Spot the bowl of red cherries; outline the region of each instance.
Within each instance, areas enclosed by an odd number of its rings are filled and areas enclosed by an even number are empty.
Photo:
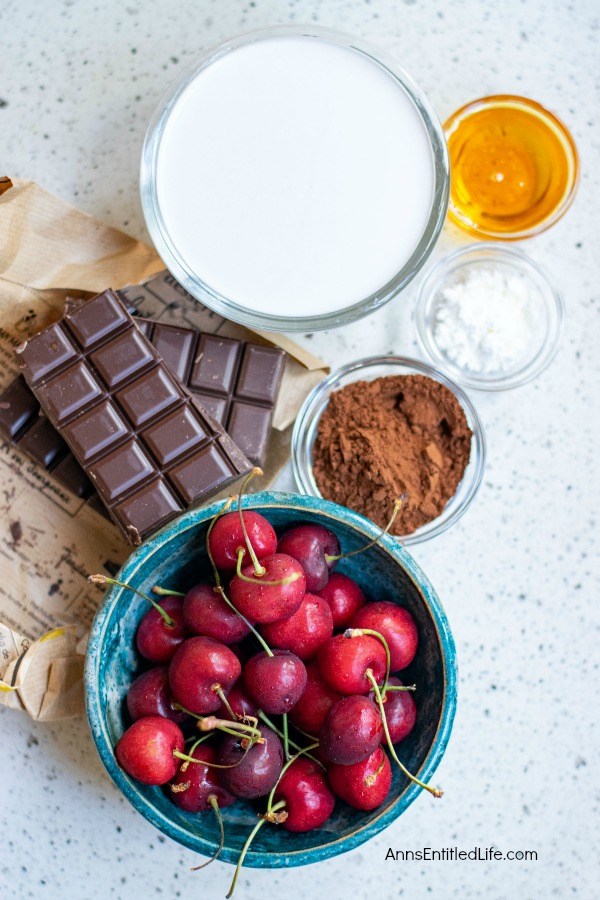
[[[401,544],[360,515],[323,499],[291,494],[265,492],[238,496],[186,514],[137,548],[116,576],[92,575],[91,580],[108,588],[90,631],[85,673],[87,715],[99,754],[112,780],[139,812],[168,836],[211,860],[216,857],[235,865],[232,892],[241,866],[278,867],[315,862],[349,850],[386,828],[420,794],[430,802],[443,794],[432,778],[450,737],[456,702],[455,647],[446,617],[431,583]]]

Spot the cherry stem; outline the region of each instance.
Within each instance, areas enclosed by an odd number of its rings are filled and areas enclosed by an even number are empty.
[[[238,616],[248,628],[264,649],[268,656],[274,656],[273,652],[262,636],[258,631],[243,614],[241,614],[227,596],[223,588],[219,585],[217,589],[224,601]]]
[[[297,725],[294,725],[295,730],[299,732],[302,736],[306,737],[310,742],[318,741],[318,738],[314,735],[308,733],[299,728]]]
[[[267,806],[267,813],[272,813],[275,809],[273,803],[276,791],[283,776],[287,770],[300,756],[305,755],[309,751],[318,748],[319,744],[317,741],[314,745],[310,745],[306,748],[302,749],[293,756],[289,758],[280,771],[278,778],[268,797]]]
[[[254,743],[263,738],[260,730],[246,722],[240,721],[236,716],[233,721],[221,719],[214,716],[202,716],[194,713],[178,703],[173,703],[175,707],[198,721],[198,728],[202,731],[212,732],[214,730],[220,730],[232,735],[239,736],[252,737]],[[252,722],[258,722],[253,717]]]
[[[230,715],[233,721],[238,721],[238,716],[234,712],[220,684],[214,684],[212,689],[220,699],[222,704]]]
[[[210,549],[210,544],[209,539],[216,521],[229,509],[235,497],[229,496],[221,508],[212,519],[209,525],[206,536],[205,543],[207,553],[213,572],[215,583],[217,590],[221,585],[220,576]]]
[[[229,891],[226,896],[226,900],[230,900],[233,895],[244,860],[251,845],[257,833],[267,820],[263,817],[261,817],[250,833],[243,847],[239,857]],[[279,809],[283,809],[285,805],[285,801],[281,801],[272,808],[271,812],[275,812]]]
[[[213,716],[207,716],[198,720],[198,726],[201,731],[211,731],[217,729],[233,735],[252,738],[254,743],[262,738],[262,734],[259,729],[248,724],[238,720],[234,721],[226,720]]]
[[[408,494],[404,493],[395,500],[391,517],[387,524],[381,531],[379,535],[361,548],[347,553],[336,555],[325,555],[325,560],[328,564],[334,562],[354,556],[364,552],[379,542],[384,535],[388,533],[401,507],[408,498]]]
[[[373,636],[379,640],[383,645],[386,655],[386,674],[383,685],[382,692],[383,699],[384,698],[387,690],[391,664],[391,657],[388,643],[385,637],[380,632],[371,629],[353,628],[348,628],[344,633],[344,637],[349,638],[359,637],[365,635]]]
[[[193,740],[193,743],[189,749],[189,754],[192,756],[197,746],[211,738],[211,734],[207,734],[195,739],[193,734],[185,740],[188,741]],[[181,768],[181,771],[186,772],[189,763],[184,763]],[[185,768],[182,767],[185,766]]]
[[[389,692],[395,692],[416,691],[416,684],[408,685],[392,685],[388,684],[386,690]]]
[[[243,760],[246,754],[250,748],[244,748],[245,752],[238,762],[226,765],[209,762],[195,758],[178,750],[173,750],[173,755],[177,758],[189,763],[201,764],[212,768],[223,769],[227,769],[237,767]]]
[[[259,718],[279,736],[283,741],[284,737],[284,734],[272,720],[268,718],[264,712],[260,711],[258,712]],[[304,751],[306,756],[310,758],[314,762],[318,764],[321,768],[325,769],[325,766],[314,756],[310,753]],[[290,738],[288,736],[288,741],[290,746],[299,751],[305,749]],[[311,741],[315,740],[312,736],[306,735]]]
[[[282,579],[275,581],[266,580],[262,577],[252,578],[242,573],[242,561],[246,551],[244,548],[238,548],[237,555],[238,553],[236,571],[237,575],[242,581],[253,584],[258,584],[268,586],[284,586],[292,583],[296,581],[300,578],[302,573],[296,571]]]
[[[259,561],[249,538],[244,519],[242,509],[242,497],[244,492],[252,478],[256,476],[263,476],[263,471],[258,467],[254,467],[243,482],[238,495],[238,511],[241,527],[244,537],[245,543],[253,565],[256,576],[259,577],[264,575],[266,570]]]
[[[225,838],[224,825],[222,815],[218,804],[218,800],[215,794],[210,794],[207,799],[207,801],[215,813],[219,827],[220,835],[219,844],[216,851],[210,859],[200,865],[191,868],[191,871],[198,871],[208,866],[218,858],[223,848]]]
[[[288,760],[290,759],[290,747],[289,738],[288,717],[287,713],[282,715],[283,741],[285,759]]]
[[[186,597],[185,593],[177,591],[167,589],[160,586],[154,586],[152,589],[152,593],[161,596],[165,596]]]
[[[391,739],[384,707],[382,696],[377,682],[371,669],[366,669],[366,675],[372,684],[381,716],[387,743],[391,755],[407,778],[430,793],[436,798],[440,798],[444,795],[442,791],[423,782],[411,773],[403,764],[398,757]]]
[[[174,621],[164,609],[153,599],[141,591],[125,583],[108,577],[102,574],[89,575],[87,580],[91,583],[102,586],[111,585],[118,586],[131,591],[152,605],[157,612],[161,615],[167,627],[174,627]]]

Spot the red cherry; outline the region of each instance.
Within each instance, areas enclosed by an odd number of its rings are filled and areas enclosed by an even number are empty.
[[[333,572],[330,577],[328,583],[318,593],[330,606],[333,617],[334,629],[344,629],[350,622],[355,613],[366,604],[366,598],[363,591],[357,583],[347,576],[341,573]]]
[[[418,632],[414,619],[407,609],[387,601],[369,603],[355,614],[351,622],[351,627],[375,630],[382,634],[389,646],[391,660],[390,671],[398,671],[408,666],[414,658],[417,650],[418,640]]]
[[[307,679],[306,668],[300,659],[289,651],[276,649],[270,657],[265,650],[250,658],[244,667],[244,684],[249,695],[266,714],[284,714],[290,711],[303,693]]]
[[[219,592],[209,585],[200,584],[191,588],[187,593],[183,601],[183,615],[186,626],[192,633],[209,637],[226,644],[236,643],[246,637],[249,633],[249,628],[243,621],[226,603]]]
[[[134,721],[149,716],[163,716],[181,725],[189,717],[183,712],[174,707],[174,700],[170,688],[168,678],[168,670],[166,666],[151,668],[137,677],[132,683],[127,693],[126,701],[130,716]]]
[[[333,630],[333,621],[330,608],[326,602],[318,596],[307,593],[296,611],[288,618],[274,623],[263,625],[261,631],[269,646],[289,650],[303,660],[307,660],[314,656],[322,644],[332,636]]]
[[[287,818],[282,823],[283,827],[289,831],[297,833],[305,832],[321,827],[333,812],[335,800],[322,769],[314,761],[300,757],[292,762],[281,778],[274,796],[276,803],[284,799]]]
[[[238,718],[251,717],[257,717],[258,713],[258,708],[254,701],[249,698],[238,681],[231,689],[227,695],[227,701],[233,712]],[[229,709],[222,704],[218,709],[216,713],[217,717],[231,719]]]
[[[172,658],[175,652],[185,639],[186,631],[183,615],[183,603],[181,598],[173,596],[168,596],[161,599],[160,605],[172,620],[173,625],[167,625],[163,616],[154,608],[150,609],[141,620],[136,633],[136,642],[138,651],[145,659],[158,664],[168,663]]]
[[[218,684],[225,695],[241,674],[241,664],[233,652],[224,645],[206,637],[190,637],[178,648],[169,666],[169,682],[174,697],[180,704],[193,713],[201,715],[213,712],[220,706],[221,701],[214,689]]]
[[[366,759],[352,765],[331,764],[327,772],[330,786],[337,795],[351,806],[357,809],[366,811],[374,809],[381,805],[389,794],[392,778],[391,766],[383,748],[379,747]]]
[[[373,686],[365,674],[367,669],[371,670],[378,684],[382,682],[386,675],[387,661],[384,646],[377,638],[367,635],[350,638],[338,634],[322,645],[318,653],[317,660],[322,679],[329,687],[343,694],[367,694]]]
[[[375,704],[367,697],[355,695],[343,698],[333,705],[327,714],[319,734],[320,751],[323,758],[329,762],[347,765],[357,763],[369,756],[384,739],[384,732],[381,717]]]
[[[323,682],[320,675],[317,663],[313,661],[307,665],[307,682],[304,692],[290,713],[290,719],[294,725],[302,731],[312,735],[317,735],[329,710],[337,701],[341,699],[342,695],[328,688]]]
[[[182,752],[184,745],[183,735],[178,725],[166,718],[159,716],[148,716],[133,723],[120,738],[115,748],[115,755],[122,768],[133,778],[145,784],[154,785],[162,785],[171,780],[176,774],[179,762],[174,755],[175,750]]]
[[[242,739],[226,734],[218,751],[218,764],[230,767],[220,770],[220,781],[231,794],[242,799],[252,799],[266,795],[275,786],[283,765],[283,749],[280,739],[272,730],[261,725],[261,732],[264,742],[254,744],[248,749],[244,748]]]
[[[411,691],[388,691],[384,699],[384,707],[390,736],[393,744],[397,744],[406,738],[412,731],[417,717],[417,709]],[[391,676],[387,682],[391,685],[401,685],[402,683],[398,677]],[[374,692],[370,692],[369,698],[374,701]]]
[[[178,787],[187,784],[187,788],[183,790],[171,791],[169,795],[171,800],[180,808],[190,812],[201,812],[211,809],[208,797],[212,795],[216,798],[219,808],[225,808],[235,802],[236,798],[223,788],[219,780],[218,769],[199,763],[190,763],[183,773],[180,768],[172,782],[174,786]],[[206,763],[215,763],[217,755],[214,748],[202,743],[193,750],[191,757]]]
[[[301,564],[306,576],[306,590],[312,593],[321,590],[328,582],[331,569],[335,566],[337,560],[326,558],[340,556],[340,547],[337,536],[323,526],[315,524],[307,524],[293,527],[286,531],[280,539],[277,548],[277,553],[284,553],[289,555]]]
[[[212,529],[209,539],[209,548],[216,566],[223,571],[234,571],[237,564],[237,552],[239,548],[245,548],[247,553],[246,544],[240,521],[239,512],[230,512],[217,519]],[[276,552],[277,544],[277,538],[274,529],[265,517],[253,511],[243,511],[244,522],[250,542],[259,560]]]
[[[260,560],[266,572],[259,579],[255,574],[252,565],[242,568],[243,575],[253,580],[245,581],[237,575],[233,579],[230,586],[230,597],[235,607],[251,621],[263,624],[279,621],[292,615],[300,606],[306,590],[306,580],[301,565],[288,555],[277,553]],[[275,584],[268,584],[264,582],[278,582]]]

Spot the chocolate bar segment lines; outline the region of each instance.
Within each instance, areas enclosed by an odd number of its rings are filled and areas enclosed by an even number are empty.
[[[22,376],[18,376],[0,395],[0,431],[11,445],[26,453],[37,462],[61,484],[76,496],[84,500],[90,497],[94,492],[93,485],[69,449],[67,445],[46,416],[40,413],[40,404]]]
[[[146,320],[136,320],[136,325],[148,338],[168,369],[200,402],[225,429],[235,443],[255,465],[265,465],[272,420],[285,365],[285,354],[282,350],[197,331],[187,327]]]
[[[87,473],[113,518],[131,543],[137,543],[190,506],[223,489],[250,469],[250,463],[217,423],[170,375],[154,347],[136,327],[114,292],[107,291],[68,312],[62,321],[33,337],[18,351],[22,372],[48,416]]]

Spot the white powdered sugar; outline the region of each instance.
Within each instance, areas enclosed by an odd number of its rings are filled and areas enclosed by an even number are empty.
[[[534,337],[539,313],[539,294],[533,285],[517,274],[498,266],[472,268],[462,280],[443,288],[438,295],[434,313],[433,330],[434,338],[440,350],[457,366],[478,373],[506,372],[527,355]]]

